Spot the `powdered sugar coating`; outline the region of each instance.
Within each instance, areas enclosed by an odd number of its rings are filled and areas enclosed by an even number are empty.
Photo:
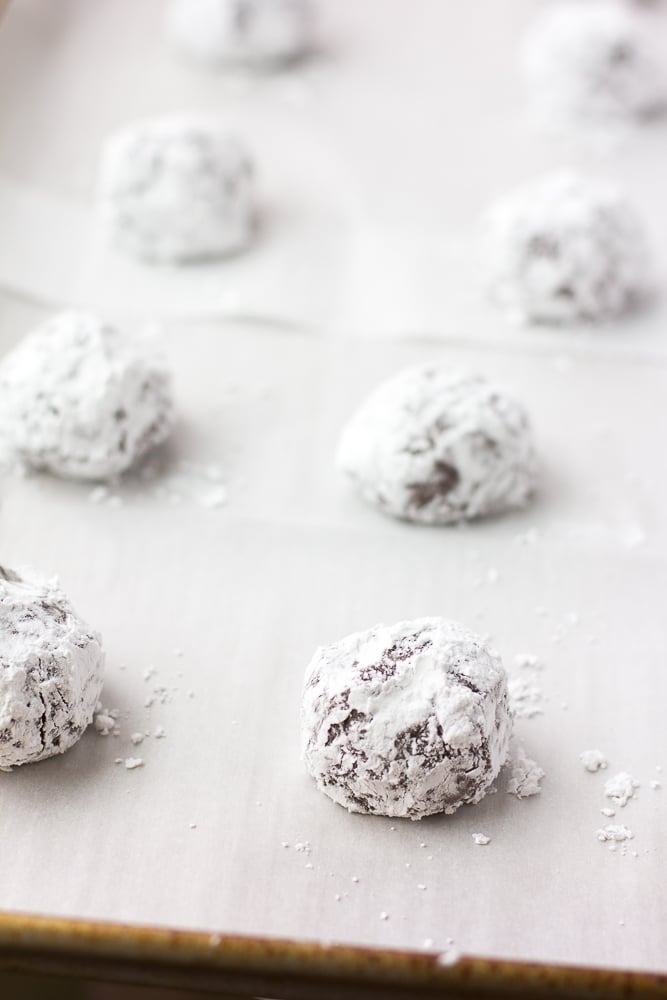
[[[459,374],[435,363],[405,370],[377,388],[352,418],[342,433],[338,454],[338,464],[369,503],[394,516],[424,523],[450,523],[505,511],[526,504],[536,485],[536,460],[527,415],[521,406],[499,389],[478,376]]]
[[[81,620],[56,582],[29,575],[24,576],[0,567],[0,767],[6,768],[40,760],[63,752],[75,744],[91,721],[101,691],[104,659],[100,636]]]
[[[170,42],[186,55],[200,62],[214,65],[231,63],[258,66],[284,63],[296,59],[309,49],[312,42],[312,5],[310,0],[172,0],[167,9],[165,20],[165,32]]]
[[[102,154],[98,197],[101,216],[110,241],[128,254],[151,262],[174,263],[215,257],[236,252],[247,245],[254,229],[255,207],[253,173],[249,157],[235,138],[214,122],[176,116],[156,119],[128,126],[108,139]]]
[[[73,311],[59,314],[26,336],[0,365],[0,419],[12,450],[25,464],[65,477],[88,479],[108,479],[126,470],[147,450],[164,440],[172,429],[173,411],[170,376],[165,367],[137,338],[131,338],[91,314]]]
[[[573,119],[577,118],[603,120],[643,118],[663,110],[667,102],[667,75],[664,71],[664,56],[655,43],[651,18],[619,2],[583,3],[579,0],[561,0],[538,15],[526,34],[520,53],[521,69],[531,92],[547,114]]]
[[[498,202],[487,216],[487,238],[492,292],[512,318],[526,322],[564,323],[580,320],[597,320],[621,314],[646,297],[651,287],[651,262],[641,221],[624,195],[612,182],[582,177],[570,172],[559,172],[519,189]]]
[[[440,812],[452,813],[462,805],[481,801],[508,756],[511,726],[505,671],[499,656],[472,632],[457,623],[434,617],[384,625],[351,635],[328,647],[318,649],[306,672],[302,708],[302,737],[304,761],[320,790],[350,811],[416,819]]]

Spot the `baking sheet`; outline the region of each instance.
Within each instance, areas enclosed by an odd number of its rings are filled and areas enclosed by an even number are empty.
[[[323,4],[329,49],[298,72],[258,79],[202,74],[173,60],[156,37],[159,3],[24,0],[10,7],[0,33],[0,286],[0,352],[47,314],[46,303],[85,301],[131,322],[162,315],[183,418],[159,479],[129,483],[103,503],[92,503],[89,488],[45,478],[4,478],[0,488],[2,560],[58,574],[80,610],[104,635],[110,658],[104,704],[122,710],[119,738],[86,734],[80,745],[59,759],[0,776],[0,903],[3,909],[382,946],[422,947],[492,956],[666,971],[665,792],[649,787],[664,763],[666,536],[661,414],[665,396],[665,306],[659,301],[636,318],[591,331],[522,331],[509,328],[480,294],[473,224],[490,197],[556,163],[573,162],[625,180],[646,214],[660,262],[667,259],[667,228],[661,188],[667,129],[605,140],[544,135],[525,119],[512,58],[517,35],[536,6],[527,0],[500,5],[368,0]],[[520,652],[540,657],[545,715],[516,723],[524,748],[547,772],[542,795],[521,803],[500,789],[475,808],[414,824],[348,815],[317,792],[299,762],[298,711],[302,672],[315,647],[375,621],[442,613],[490,633],[510,666]],[[544,465],[541,497],[527,512],[461,529],[431,530],[392,522],[361,505],[337,477],[332,460],[340,425],[370,387],[404,365],[437,356],[511,384],[533,413]],[[172,108],[222,109],[262,152],[267,213],[264,243],[229,266],[178,272],[137,268],[104,255],[91,220],[90,201],[99,142],[110,127]],[[604,778],[624,768],[641,780],[639,797],[616,815],[636,832],[625,856],[597,842]],[[217,510],[206,506],[205,470],[213,464],[224,472],[229,501]],[[597,745],[609,756],[610,771],[589,775],[577,755]],[[129,734],[158,726],[167,734],[134,747]],[[145,767],[129,772],[114,759],[139,755]],[[476,830],[493,837],[487,848],[472,844]]]
[[[122,711],[119,738],[88,734],[64,756],[0,777],[0,858],[3,909],[384,946],[449,948],[489,956],[664,970],[667,939],[664,881],[665,792],[649,787],[664,762],[665,534],[660,422],[652,419],[664,400],[665,367],[581,358],[564,372],[547,353],[478,352],[433,343],[349,341],[252,327],[217,325],[168,328],[165,347],[175,371],[182,419],[171,459],[221,463],[228,486],[228,505],[211,511],[186,496],[176,505],[154,495],[154,482],[121,490],[121,505],[91,503],[88,487],[41,477],[4,480],[0,510],[3,560],[57,573],[83,615],[104,633],[109,656],[104,702]],[[518,736],[547,773],[541,796],[520,802],[503,789],[457,814],[413,823],[350,815],[318,793],[299,761],[298,716],[302,672],[315,646],[376,622],[443,613],[490,633],[510,666],[516,653],[534,653],[545,665],[538,682],[547,698],[543,717],[517,720]],[[433,357],[480,370],[513,386],[532,411],[544,464],[542,496],[527,512],[462,529],[431,530],[394,522],[363,506],[336,477],[331,456],[342,420],[377,380],[406,364]],[[624,768],[641,780],[639,796],[616,817],[636,832],[625,857],[597,841],[604,778]],[[2,346],[33,319],[32,310],[3,303]],[[579,751],[600,746],[612,770],[591,776],[578,761]],[[159,725],[167,735],[133,747],[128,736]],[[113,760],[141,754],[145,767],[130,772]],[[641,526],[646,544],[628,549],[628,530]],[[473,831],[493,838],[487,848],[473,845]]]

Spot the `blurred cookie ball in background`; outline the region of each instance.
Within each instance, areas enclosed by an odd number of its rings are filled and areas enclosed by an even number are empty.
[[[34,469],[47,471],[62,477],[104,481],[122,474],[150,449],[165,440],[172,428],[174,416],[170,374],[151,346],[139,337],[130,337],[92,314],[73,311],[59,314],[26,336],[4,359],[0,367],[0,416],[6,447],[15,458]]]
[[[454,373],[445,366],[433,364],[405,370],[378,387],[361,406],[343,430],[336,462],[365,500],[382,511],[402,519],[430,524],[448,524],[495,514],[525,505],[536,489],[537,464],[529,420],[522,406],[479,376]]]
[[[179,117],[155,119],[131,125],[109,137],[102,153],[98,193],[99,210],[108,240],[122,251],[149,262],[162,263],[184,263],[224,256],[240,251],[251,241],[256,221],[255,189],[251,158],[236,139],[216,123]]]
[[[653,283],[651,258],[641,220],[621,190],[614,183],[565,171],[553,174],[516,190],[492,206],[485,219],[486,257],[492,295],[516,322],[559,323],[602,320],[622,314],[649,297]]]
[[[312,3],[308,0],[171,0],[166,11],[164,27],[166,37],[173,48],[192,60],[208,66],[244,65],[256,68],[269,68],[292,62],[304,56],[312,47],[314,22]]]
[[[646,118],[664,111],[667,106],[667,48],[663,22],[654,23],[654,15],[615,0],[594,3],[577,0],[559,0],[535,17],[524,38],[520,51],[520,67],[536,108],[545,114],[563,118],[599,119],[603,121]]]

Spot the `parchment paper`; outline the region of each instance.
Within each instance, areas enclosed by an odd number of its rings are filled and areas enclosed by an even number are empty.
[[[3,561],[57,573],[83,615],[104,633],[109,657],[104,703],[122,710],[119,738],[88,732],[76,748],[59,758],[0,776],[0,881],[2,908],[377,945],[446,948],[450,937],[467,953],[663,970],[667,933],[664,885],[665,791],[650,789],[664,760],[665,532],[661,420],[665,383],[664,366],[580,357],[566,369],[550,352],[480,352],[426,343],[356,341],[242,326],[197,325],[168,330],[165,349],[175,369],[182,418],[171,459],[222,464],[228,487],[228,506],[210,511],[186,496],[176,505],[154,496],[155,482],[121,487],[122,505],[92,504],[87,487],[42,477],[4,480],[0,515]],[[442,613],[489,633],[511,667],[516,653],[534,653],[545,665],[538,682],[548,699],[543,717],[517,720],[518,737],[547,773],[541,795],[521,802],[505,792],[505,781],[478,806],[416,824],[350,815],[318,793],[299,762],[298,716],[302,673],[315,647],[375,622]],[[533,414],[544,465],[542,495],[523,513],[462,529],[430,530],[391,521],[362,505],[334,473],[332,456],[341,422],[378,379],[409,363],[434,357],[481,371],[512,386]],[[625,857],[597,841],[604,778],[625,768],[641,782],[640,795],[616,816],[636,833]],[[31,310],[3,305],[3,345],[35,318]],[[595,746],[607,753],[611,769],[593,776],[583,769],[577,754]],[[132,746],[128,735],[163,725],[167,737]],[[130,772],[114,759],[141,755],[145,767]],[[144,704],[158,686],[169,688],[167,703]],[[487,848],[473,845],[473,831],[493,838]],[[638,527],[647,540],[634,549]]]
[[[24,0],[12,5],[0,30],[0,285],[0,352],[8,348],[56,302],[83,301],[127,320],[166,317],[165,348],[176,373],[181,423],[165,463],[221,464],[228,486],[228,505],[209,510],[184,488],[157,496],[162,480],[134,481],[119,489],[120,503],[92,503],[88,487],[37,477],[1,481],[1,560],[57,574],[83,615],[103,632],[109,656],[104,705],[121,709],[119,738],[88,733],[75,749],[60,758],[0,776],[0,905],[5,909],[387,946],[457,948],[467,953],[666,971],[667,939],[665,790],[650,788],[664,760],[666,535],[664,500],[665,310],[660,301],[640,315],[596,332],[511,330],[480,294],[473,229],[483,204],[506,187],[565,161],[624,179],[645,214],[661,260],[667,247],[662,180],[666,131],[658,125],[612,143],[543,135],[525,119],[513,66],[516,37],[535,6],[527,0],[501,4],[361,0],[324,4],[323,54],[296,72],[254,80],[204,74],[176,62],[158,38],[159,3]],[[545,715],[517,721],[517,737],[547,772],[541,795],[521,803],[500,788],[477,807],[417,824],[349,815],[318,793],[299,762],[298,714],[302,673],[315,647],[372,623],[442,613],[490,633],[509,666],[520,652],[541,658]],[[532,412],[543,462],[541,497],[526,512],[459,530],[429,530],[390,521],[358,502],[332,468],[338,432],[352,409],[378,381],[407,364],[435,357],[485,373],[511,386]],[[259,157],[267,208],[264,241],[243,259],[205,271],[147,271],[113,259],[98,247],[90,207],[96,156],[105,132],[132,117],[192,107],[221,110],[245,130]],[[615,817],[636,833],[624,856],[597,842],[604,778],[626,768],[641,782],[640,795]],[[597,746],[608,755],[609,771],[588,775],[577,755]],[[129,734],[162,725],[167,736],[132,746]],[[114,760],[143,756],[144,767],[130,772]],[[493,838],[487,848],[473,845],[473,831]]]

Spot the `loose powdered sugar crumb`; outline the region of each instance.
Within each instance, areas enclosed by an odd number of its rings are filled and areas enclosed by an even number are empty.
[[[597,830],[596,834],[599,841],[604,842],[622,842],[626,840],[633,839],[634,835],[632,831],[625,825],[608,825],[603,828]]]
[[[511,674],[508,679],[508,691],[511,708],[517,718],[532,718],[543,713],[543,704],[544,698],[542,690],[536,683],[532,675],[525,676],[516,674]]]
[[[488,836],[480,832],[475,832],[477,833],[472,833],[472,839],[475,845],[482,846],[488,845],[491,841],[491,837]]]
[[[127,757],[124,762],[126,769],[131,770],[144,766],[144,760],[141,758]]]
[[[604,795],[620,806],[624,808],[630,799],[635,797],[636,789],[640,788],[640,783],[633,778],[628,772],[620,772],[605,782],[604,791]]]
[[[541,793],[540,781],[545,775],[544,770],[533,760],[526,755],[523,747],[519,747],[512,762],[512,770],[506,791],[521,799]]]
[[[592,749],[580,753],[579,758],[586,770],[592,773],[596,772],[601,769],[606,769],[609,764],[604,754],[598,749]]]

